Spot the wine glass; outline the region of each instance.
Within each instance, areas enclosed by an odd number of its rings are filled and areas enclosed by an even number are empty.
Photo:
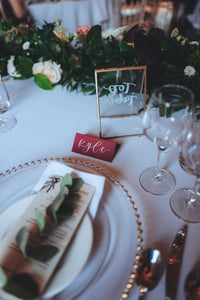
[[[10,103],[8,93],[0,74],[0,114],[2,114],[6,112],[10,107]],[[3,116],[0,116],[0,133],[4,133],[13,128],[16,124],[16,120],[13,116],[7,115]]]
[[[184,168],[187,172],[196,176],[196,180],[193,189],[185,188],[179,189],[172,194],[170,201],[170,206],[174,214],[185,221],[189,223],[200,223],[200,119],[199,121],[194,122],[191,130],[189,130],[186,138],[184,142],[180,146],[180,154],[181,160],[178,162],[184,162]]]
[[[194,96],[191,90],[179,85],[171,84],[164,85],[154,90],[144,113],[143,124],[144,134],[157,145],[158,150],[157,167],[152,167],[143,171],[139,179],[141,185],[146,191],[156,195],[164,195],[171,191],[175,185],[175,178],[171,173],[164,169],[160,169],[160,157],[162,152],[164,153],[171,147],[177,146],[186,135],[187,130],[190,126],[193,116],[193,106]]]

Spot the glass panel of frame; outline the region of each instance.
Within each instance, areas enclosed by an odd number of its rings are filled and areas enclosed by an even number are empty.
[[[99,134],[100,138],[110,138],[126,136],[139,135],[143,134],[142,120],[144,111],[146,106],[146,66],[117,68],[95,70],[96,93],[97,97],[97,102],[99,126]]]

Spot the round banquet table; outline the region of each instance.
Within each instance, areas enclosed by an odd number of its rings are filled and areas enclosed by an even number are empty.
[[[37,87],[32,78],[24,81],[9,79],[5,84],[11,99],[11,107],[6,114],[14,115],[17,120],[16,126],[7,133],[0,134],[0,173],[26,162],[51,157],[68,157],[84,159],[88,159],[100,165],[109,170],[123,182],[128,188],[139,209],[142,221],[144,241],[143,248],[151,247],[160,249],[164,260],[165,266],[161,280],[155,289],[146,296],[146,300],[165,299],[165,283],[167,258],[175,235],[184,222],[176,217],[171,211],[169,206],[170,194],[162,196],[155,196],[145,192],[139,185],[139,174],[146,168],[156,164],[157,152],[156,146],[144,136],[123,137],[114,139],[120,146],[112,162],[106,162],[91,158],[72,152],[72,147],[76,133],[87,134],[98,137],[98,124],[96,95],[84,95],[80,93],[67,91],[66,87],[57,86],[51,91],[45,91]],[[110,274],[111,278],[103,281],[105,274],[100,274],[94,282],[83,295],[79,295],[75,300],[102,300],[118,300],[115,291],[119,286],[122,292],[128,279],[127,275],[122,270],[121,266],[114,265]],[[179,282],[177,300],[184,300],[184,282],[188,273],[200,260],[199,250],[200,246],[199,236],[200,224],[189,224],[186,243]],[[176,179],[175,189],[183,187],[192,187],[195,177],[187,174],[179,167],[177,156],[177,149],[173,149],[166,154],[162,161],[162,165],[168,168],[174,175]],[[135,284],[128,298],[134,300],[138,299],[138,290]],[[127,243],[122,243],[119,238],[116,248],[116,254],[118,246],[125,250],[129,245],[128,241],[130,237],[126,236]],[[68,300],[65,290],[51,299],[60,300]],[[9,205],[0,201],[0,212]],[[107,299],[105,292],[108,287],[111,291]],[[123,263],[123,257],[119,257],[118,261]],[[116,277],[122,279],[115,282]],[[134,262],[134,256],[129,260]]]
[[[64,27],[72,33],[77,30],[78,26],[82,26],[86,25],[90,27],[97,24],[101,25],[103,29],[112,28],[117,24],[114,24],[114,16],[113,1],[101,0],[64,0],[53,2],[52,1],[30,2],[28,5],[28,9],[33,18],[35,22],[36,26],[41,27],[46,20],[48,23],[55,22],[56,19],[60,19]]]

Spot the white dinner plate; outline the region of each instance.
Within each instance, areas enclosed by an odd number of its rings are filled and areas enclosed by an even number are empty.
[[[71,284],[73,280],[77,277],[85,265],[89,257],[92,248],[93,240],[93,229],[92,225],[91,220],[88,214],[85,214],[83,219],[66,253],[60,263],[52,279],[47,288],[43,297],[44,298],[52,297],[54,295],[58,293]],[[6,209],[0,216],[0,241],[2,241],[6,234],[10,230],[12,230],[12,226],[17,222],[21,215],[29,204],[34,199],[35,195],[31,195],[20,200]],[[2,290],[0,290],[0,300],[2,295]]]

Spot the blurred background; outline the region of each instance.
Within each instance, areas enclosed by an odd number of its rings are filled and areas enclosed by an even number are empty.
[[[121,25],[131,24],[135,24],[139,23],[143,26],[144,30],[149,31],[153,27],[158,27],[162,29],[167,33],[169,33],[173,27],[178,27],[181,33],[191,39],[199,39],[200,23],[200,0],[178,0],[170,1],[148,0],[124,0],[121,6]]]
[[[30,23],[32,22],[39,27],[43,25],[45,21],[49,23],[53,22],[57,19],[61,20],[63,26],[71,32],[75,32],[78,27],[86,25],[90,27],[97,24],[101,25],[103,30],[111,30],[124,26],[133,26],[138,23],[147,33],[153,27],[158,27],[164,30],[168,35],[173,27],[178,27],[181,34],[186,36],[191,40],[199,39],[200,29],[200,0],[176,0],[172,1],[158,0],[4,0],[0,2],[0,13],[5,19],[12,18],[15,25],[24,20]]]

